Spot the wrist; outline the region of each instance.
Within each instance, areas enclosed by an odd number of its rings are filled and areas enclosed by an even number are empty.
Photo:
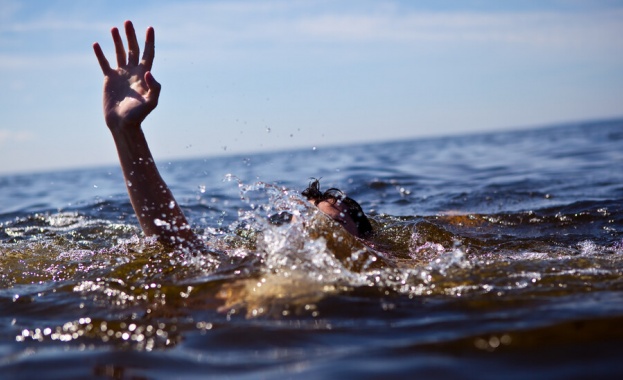
[[[145,156],[148,152],[146,154],[147,145],[147,141],[140,124],[118,124],[108,127],[111,133],[118,150],[131,155]]]
[[[115,120],[107,120],[106,123],[109,129],[113,135],[134,134],[141,131],[141,124],[137,122],[130,122],[126,120],[120,119]]]

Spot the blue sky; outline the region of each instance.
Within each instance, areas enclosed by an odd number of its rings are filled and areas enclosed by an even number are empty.
[[[143,125],[157,160],[270,151],[279,149],[323,147],[328,145],[532,127],[563,122],[623,117],[623,1],[568,0],[514,1],[285,1],[65,1],[45,0],[22,1],[0,0],[0,173],[35,171],[116,163],[116,153],[101,113],[102,76],[90,45],[97,40],[112,59],[111,26],[121,27],[125,19],[132,19],[142,42],[147,25],[156,28],[156,61],[152,72],[163,87],[160,104]]]

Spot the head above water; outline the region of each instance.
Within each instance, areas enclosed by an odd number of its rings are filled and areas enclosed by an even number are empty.
[[[315,205],[321,211],[337,222],[343,225],[346,230],[353,235],[362,238],[368,238],[373,232],[371,224],[359,204],[354,200],[346,196],[343,192],[336,188],[331,188],[322,193],[320,190],[319,180],[313,179],[308,188],[303,191],[302,195]]]

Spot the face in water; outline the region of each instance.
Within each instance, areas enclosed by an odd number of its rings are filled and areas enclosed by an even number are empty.
[[[368,238],[372,233],[372,226],[358,203],[351,198],[348,197],[338,189],[334,188],[329,189],[323,193],[320,189],[318,180],[314,180],[310,184],[308,188],[301,193],[321,211],[343,226],[349,233],[360,238]]]

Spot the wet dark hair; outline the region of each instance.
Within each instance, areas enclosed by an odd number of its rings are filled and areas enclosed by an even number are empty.
[[[367,237],[372,234],[373,230],[370,222],[359,204],[353,199],[347,196],[340,190],[336,188],[331,188],[321,193],[319,180],[312,177],[312,181],[307,188],[301,194],[309,200],[313,200],[315,205],[317,205],[324,200],[332,203],[344,205],[345,210],[349,217],[353,220],[357,227],[357,232],[359,237]]]

